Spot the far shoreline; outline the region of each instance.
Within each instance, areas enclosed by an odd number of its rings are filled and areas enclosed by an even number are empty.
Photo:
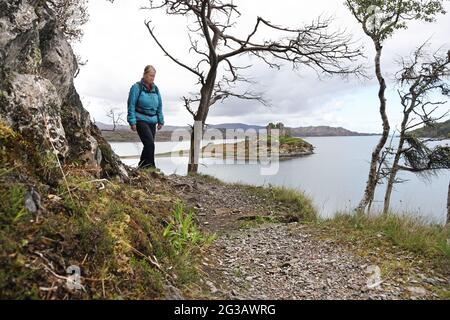
[[[132,143],[141,142],[137,133],[130,131],[119,131],[115,132],[109,131],[101,131],[103,136],[108,143]],[[381,134],[360,134],[356,135],[321,135],[299,136],[293,136],[293,137],[305,139],[310,138],[348,137],[360,137],[377,136],[381,136]],[[162,131],[157,133],[155,142],[180,142],[178,141],[172,141],[171,137],[172,131]]]

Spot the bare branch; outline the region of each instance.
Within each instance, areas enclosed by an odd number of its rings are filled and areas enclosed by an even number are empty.
[[[199,77],[200,81],[203,84],[205,82],[203,74],[197,70],[194,69],[181,62],[175,58],[170,54],[167,51],[158,40],[150,26],[151,21],[146,21],[145,24],[150,34],[155,41],[164,53],[173,61],[179,65],[193,73]]]

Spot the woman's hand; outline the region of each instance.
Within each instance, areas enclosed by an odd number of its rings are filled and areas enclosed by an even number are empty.
[[[130,127],[132,131],[136,131],[137,129],[136,130],[136,125],[131,125]]]
[[[163,126],[162,124],[158,123],[157,128],[159,130],[161,130]]]

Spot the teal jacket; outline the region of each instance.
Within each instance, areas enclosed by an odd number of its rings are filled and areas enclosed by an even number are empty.
[[[154,83],[150,92],[144,85],[143,85],[141,81],[136,83],[131,87],[128,98],[128,107],[127,120],[130,125],[135,125],[137,121],[142,121],[154,124],[158,123],[164,125],[164,118],[162,110],[162,99],[158,88]],[[139,97],[139,103],[137,102]]]

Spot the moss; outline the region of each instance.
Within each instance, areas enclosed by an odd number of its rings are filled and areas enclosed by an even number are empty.
[[[92,258],[92,262],[101,266],[106,263],[113,264],[115,260],[107,262],[114,254],[114,248],[115,240],[111,235],[106,225],[102,223],[93,223],[88,219],[84,217],[78,217],[70,221],[74,224],[76,231],[76,236],[79,249],[83,254],[89,254]]]
[[[96,140],[99,142],[99,148],[101,152],[102,156],[101,165],[100,163],[102,170],[102,175],[105,177],[110,177],[115,176],[119,174],[119,170],[117,166],[118,164],[113,152],[109,144],[101,138]]]
[[[24,208],[24,203],[26,191],[24,187],[20,185],[10,185],[0,184],[0,264],[0,297],[9,299],[12,298],[37,298],[37,285],[32,283],[36,274],[35,270],[26,267],[26,248],[30,240],[25,235],[29,229],[30,220],[28,211]]]
[[[0,297],[3,299],[15,299],[19,300],[26,299],[39,299],[39,290],[36,284],[31,286],[21,285],[32,281],[35,277],[36,271],[23,268],[23,263],[15,259],[3,257],[0,263]]]
[[[138,299],[146,295],[150,292],[164,292],[164,279],[161,273],[157,272],[147,259],[139,258],[132,258],[130,261],[130,265],[134,272],[134,277],[140,280],[136,282],[137,286],[132,290],[136,292],[128,298],[132,298]]]
[[[21,61],[21,63],[17,65],[18,71],[19,73],[32,74],[39,74],[39,69],[42,63],[42,59],[41,52],[39,46],[39,32],[34,30],[21,37],[26,37],[26,45],[22,47],[19,53],[18,61]]]
[[[41,181],[55,187],[62,176],[59,168],[57,165],[56,156],[43,145],[36,145],[28,141],[19,133],[14,131],[4,122],[0,120],[0,162],[1,174],[12,173],[10,174],[19,173],[22,175],[26,175],[36,181]]]
[[[164,230],[171,218],[175,204],[179,200],[169,185],[158,180],[159,175],[148,173],[139,174],[128,184],[104,180],[99,183],[97,173],[82,165],[67,165],[63,167],[67,183],[62,178],[61,171],[55,155],[43,146],[37,146],[27,141],[26,137],[11,128],[0,119],[0,298],[41,298],[45,299],[62,298],[105,298],[109,299],[124,298],[149,299],[162,298],[165,294],[164,287],[168,281],[183,288],[199,278],[197,267],[202,244],[198,244],[187,254],[178,252],[172,241],[163,235]],[[80,266],[82,274],[82,283],[86,290],[73,292],[66,289],[64,281],[54,275],[66,276],[66,268],[71,265]],[[24,199],[28,185],[34,185],[41,197],[41,211],[34,216],[24,209]],[[100,142],[104,169],[113,171],[117,165],[110,145]],[[54,286],[58,287],[53,291],[44,291],[39,288],[49,288]]]
[[[14,186],[3,188],[5,187],[0,187],[0,222],[3,226],[8,227],[24,217],[28,213],[24,206],[25,199],[25,195],[26,191],[24,187],[20,185],[12,185]]]
[[[9,141],[14,140],[17,136],[17,135],[7,124],[2,121],[0,121],[0,140],[4,143],[6,144]]]
[[[440,289],[436,291],[438,292],[436,292],[438,295],[440,299],[445,300],[450,300],[450,288],[446,288],[448,289]]]
[[[37,74],[40,71],[38,71],[42,63],[42,57],[41,52],[38,46],[34,46],[32,49],[32,51],[30,54],[30,63],[33,67],[33,68]]]
[[[162,185],[155,187],[156,192],[152,194],[142,188],[160,183],[149,175],[141,175],[133,185],[103,181],[102,189],[94,177],[85,172],[79,173],[79,167],[75,173],[67,172],[68,193],[65,185],[61,184],[49,194],[45,192],[41,193],[45,214],[38,225],[24,218],[13,221],[22,208],[25,189],[13,184],[12,191],[2,189],[0,197],[9,201],[2,201],[2,224],[0,233],[2,244],[0,251],[2,270],[0,277],[0,296],[11,298],[58,298],[67,297],[92,299],[99,298],[114,299],[118,298],[151,299],[163,297],[166,279],[171,279],[172,284],[183,288],[198,279],[198,265],[200,250],[191,250],[189,255],[179,254],[170,240],[162,235],[178,199]],[[65,275],[67,265],[79,265],[82,273],[82,284],[87,288],[85,292],[68,292],[61,283],[42,267],[51,263],[56,274]],[[58,291],[48,293],[39,291],[39,287],[50,287],[55,280],[58,284]],[[35,255],[35,251],[43,253],[45,260]],[[4,208],[10,210],[3,216]]]
[[[106,143],[102,143],[98,145],[102,153],[102,156],[105,161],[109,162],[109,163],[113,161],[113,155],[111,147]]]

